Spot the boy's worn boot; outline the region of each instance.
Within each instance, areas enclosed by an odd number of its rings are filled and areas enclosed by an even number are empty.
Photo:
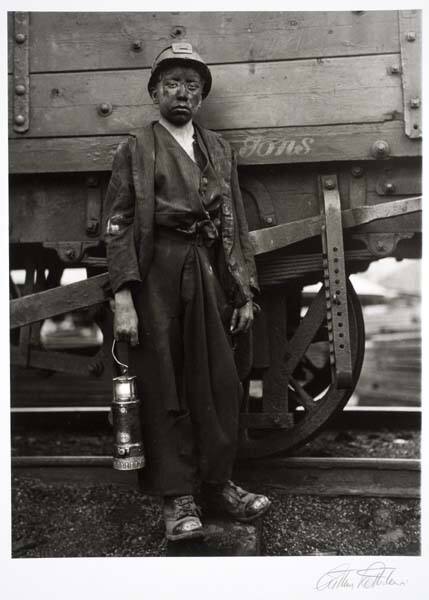
[[[231,481],[227,481],[225,485],[219,485],[205,484],[203,488],[203,495],[205,504],[209,510],[219,513],[225,513],[239,521],[244,522],[250,522],[262,516],[271,507],[271,502],[267,496],[260,494],[255,494],[247,491],[238,486]]]
[[[166,536],[168,540],[175,541],[200,537],[204,536],[204,530],[200,518],[201,511],[195,504],[193,496],[188,495],[183,496],[165,497],[164,502],[163,513],[166,530]]]

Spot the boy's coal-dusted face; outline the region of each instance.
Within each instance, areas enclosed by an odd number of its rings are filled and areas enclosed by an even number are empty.
[[[160,78],[155,88],[152,92],[152,98],[155,104],[158,105],[161,115],[170,122],[177,126],[184,125],[192,119],[198,111],[202,102],[202,93],[204,83],[199,73],[192,67],[175,66],[165,70],[160,74]]]

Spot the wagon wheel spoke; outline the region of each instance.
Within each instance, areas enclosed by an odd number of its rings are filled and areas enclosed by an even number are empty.
[[[318,377],[325,369],[325,365],[321,366],[317,366],[311,359],[308,355],[304,355],[300,363],[297,368],[294,372],[293,376],[299,381],[307,374],[311,375],[312,380]]]
[[[288,396],[294,419],[292,426],[277,429],[251,432],[247,439],[241,440],[240,457],[261,457],[280,452],[289,451],[307,442],[323,428],[332,416],[342,408],[351,396],[352,389],[338,389],[332,377],[327,336],[325,327],[326,319],[325,296],[323,286],[287,344],[284,364],[287,375]],[[357,381],[362,367],[365,342],[365,333],[361,305],[352,285],[347,281],[347,296],[350,328],[353,380]],[[303,372],[303,379],[299,376]]]
[[[292,374],[302,359],[308,347],[319,330],[326,315],[325,295],[323,287],[315,298],[287,346],[285,359],[288,361],[286,366],[288,374]]]
[[[290,377],[290,382],[292,385],[295,392],[295,396],[297,401],[305,410],[309,412],[313,411],[316,407],[317,403],[310,394],[307,393],[294,377]]]

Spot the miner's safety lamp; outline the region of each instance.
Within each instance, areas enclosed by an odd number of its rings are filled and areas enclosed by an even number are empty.
[[[140,401],[137,396],[136,381],[136,377],[128,375],[128,365],[119,361],[115,354],[115,347],[116,341],[114,341],[112,347],[112,356],[121,369],[122,374],[113,379],[112,420],[114,435],[113,464],[113,468],[120,470],[134,470],[143,468],[145,465],[145,459],[142,438],[140,418]]]

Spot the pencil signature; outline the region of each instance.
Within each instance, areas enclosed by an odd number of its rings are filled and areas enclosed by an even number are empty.
[[[323,590],[350,589],[372,589],[383,586],[389,586],[394,587],[406,585],[407,581],[399,579],[395,572],[397,568],[389,567],[382,561],[377,561],[372,563],[368,567],[357,569],[353,568],[347,563],[343,563],[321,575],[317,581],[315,588],[319,591]]]

